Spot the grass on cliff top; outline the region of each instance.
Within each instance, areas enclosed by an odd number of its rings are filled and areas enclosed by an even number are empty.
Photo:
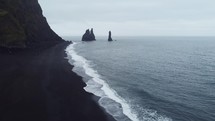
[[[0,9],[0,16],[4,16],[4,15],[8,14],[8,12],[4,10]]]
[[[0,9],[0,16],[4,16],[4,15],[8,14],[8,12],[2,9]]]

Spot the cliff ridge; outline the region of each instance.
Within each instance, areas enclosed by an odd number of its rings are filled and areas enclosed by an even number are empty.
[[[32,46],[39,46],[42,44],[46,44],[58,42],[62,40],[50,27],[47,22],[46,18],[42,15],[42,10],[38,2],[38,0],[0,0],[0,45],[1,47],[14,48],[24,48]]]

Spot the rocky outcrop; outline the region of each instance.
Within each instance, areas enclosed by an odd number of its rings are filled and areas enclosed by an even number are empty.
[[[91,32],[88,28],[85,33],[82,37],[82,41],[92,41],[96,40],[95,37],[93,30],[92,28],[91,30]]]
[[[111,33],[111,31],[109,31],[108,41],[113,41]]]
[[[90,32],[90,35],[92,40],[96,40],[95,37],[93,30],[93,27]]]
[[[0,46],[12,48],[22,48],[29,47],[34,45],[38,45],[50,43],[54,43],[63,40],[51,29],[42,13],[42,10],[38,2],[38,0],[0,0]]]

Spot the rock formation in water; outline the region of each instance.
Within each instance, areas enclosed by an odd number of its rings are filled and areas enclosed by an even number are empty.
[[[91,36],[90,34],[92,40],[96,40],[95,37],[93,30],[93,27],[90,32]]]
[[[109,31],[108,41],[113,41],[112,36],[111,38],[112,34],[111,36],[111,31]]]
[[[96,40],[95,37],[93,30],[93,29],[92,27],[91,32],[88,28],[85,33],[82,37],[82,41],[92,41]]]
[[[15,48],[22,48],[29,47],[35,45],[40,45],[44,44],[48,45],[48,43],[56,43],[62,40],[55,32],[51,29],[42,13],[42,10],[38,2],[38,0],[0,0],[0,47]]]

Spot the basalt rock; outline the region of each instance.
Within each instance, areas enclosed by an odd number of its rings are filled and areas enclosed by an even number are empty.
[[[92,40],[96,40],[95,37],[93,30],[93,27],[90,32],[90,35]]]
[[[92,28],[91,30],[91,32],[88,28],[85,33],[82,37],[82,41],[92,41],[96,40],[95,37],[93,30]]]
[[[22,48],[29,47],[35,45],[40,45],[49,43],[53,43],[61,41],[62,39],[51,29],[42,13],[42,10],[38,2],[38,0],[0,0],[0,47],[15,48]]]
[[[111,31],[109,31],[108,41],[113,41],[112,36],[111,38],[112,34],[111,36]]]

